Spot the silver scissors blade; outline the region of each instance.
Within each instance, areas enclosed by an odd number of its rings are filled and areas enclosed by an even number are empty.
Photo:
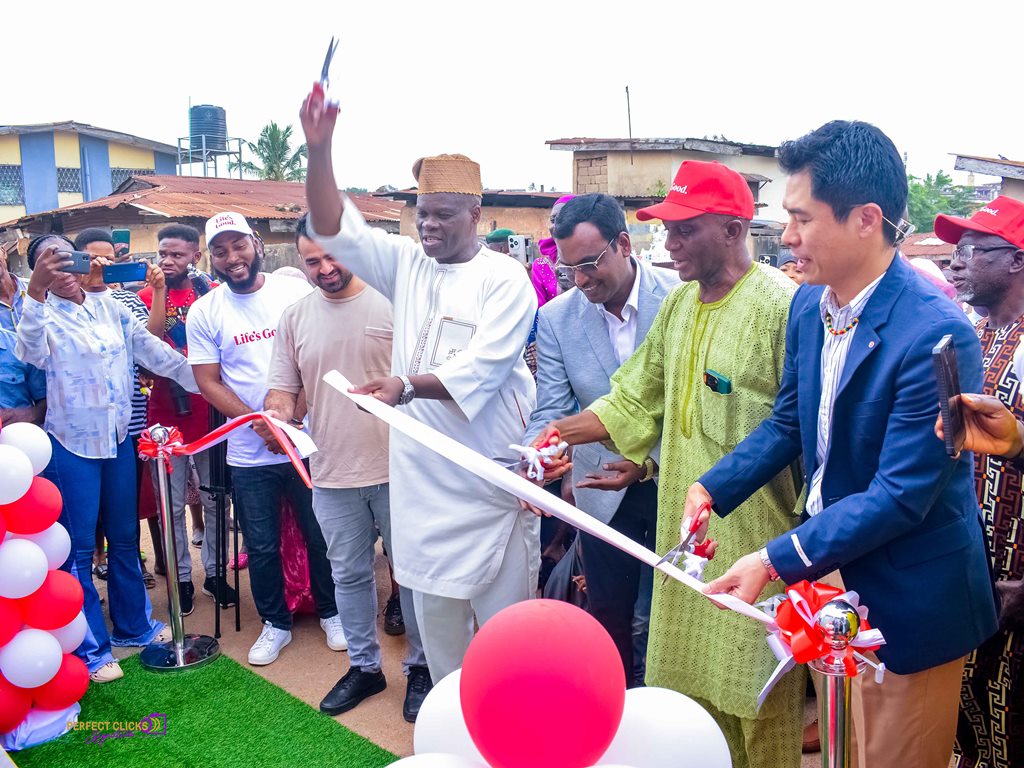
[[[331,40],[328,47],[323,66],[320,79],[321,86],[326,89],[329,83],[329,73],[332,61],[340,40],[332,36]]]
[[[512,461],[507,459],[499,458],[493,460],[496,462],[503,468],[513,471],[518,471],[526,468],[529,466],[529,462],[524,459],[520,459]]]

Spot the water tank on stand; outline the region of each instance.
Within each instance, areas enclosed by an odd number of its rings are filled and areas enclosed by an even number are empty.
[[[190,107],[190,143],[193,150],[203,150],[205,137],[205,149],[222,152],[226,150],[227,131],[226,126],[226,113],[223,108],[211,105],[199,105]]]

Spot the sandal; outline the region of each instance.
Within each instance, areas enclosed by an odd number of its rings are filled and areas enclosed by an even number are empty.
[[[103,564],[94,565],[92,571],[93,575],[102,580],[106,581],[108,577],[108,563],[101,563]]]
[[[144,584],[147,590],[155,588],[156,582],[154,575],[148,570],[143,570],[142,575]]]

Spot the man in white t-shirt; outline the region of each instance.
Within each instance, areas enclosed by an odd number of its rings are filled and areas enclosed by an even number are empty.
[[[266,384],[278,322],[285,309],[314,290],[306,281],[262,273],[263,244],[242,215],[226,212],[210,218],[206,225],[206,240],[212,267],[222,284],[193,303],[187,324],[188,358],[204,398],[229,419],[261,409],[268,389]],[[311,494],[285,455],[271,452],[266,442],[271,436],[261,427],[234,431],[228,439],[227,462],[231,469],[233,501],[248,548],[250,581],[254,601],[264,626],[248,657],[250,665],[270,665],[291,640],[292,616],[286,605],[280,547],[280,502],[287,497],[306,540],[312,594],[331,650],[347,649],[337,608],[325,541],[312,511]]]
[[[520,263],[478,245],[476,229],[480,220],[482,188],[479,165],[461,154],[424,158],[413,167],[418,186],[416,221],[420,243],[368,227],[354,204],[339,196],[332,171],[331,143],[337,107],[324,105],[321,91],[310,95],[301,115],[309,149],[307,187],[311,237],[352,272],[393,301],[395,315],[391,376],[366,381],[357,391],[369,393],[489,458],[509,457],[509,445],[519,442],[535,403],[537,389],[522,355],[537,311],[536,293]],[[515,498],[394,430],[390,437],[390,482],[394,568],[398,583],[413,590],[416,616],[432,679],[436,682],[460,666],[475,629],[504,607],[535,595],[539,562],[538,518],[521,510]]]

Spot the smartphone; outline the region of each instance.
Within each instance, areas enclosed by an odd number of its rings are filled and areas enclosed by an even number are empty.
[[[128,283],[140,281],[144,281],[146,277],[147,265],[142,262],[126,262],[124,263],[114,264],[103,267],[102,274],[104,283]]]
[[[113,229],[111,232],[111,237],[114,243],[115,257],[119,259],[124,259],[130,252],[130,240],[131,234],[129,229]]]
[[[952,458],[958,458],[963,447],[965,439],[965,425],[960,398],[961,392],[956,354],[951,335],[945,335],[932,350],[932,359],[938,386],[940,412],[942,417],[945,446],[947,454]]]
[[[732,394],[732,387],[731,380],[727,377],[711,369],[707,369],[703,375],[704,382],[713,392],[724,395]]]
[[[89,253],[81,251],[63,251],[58,254],[66,259],[70,259],[73,263],[61,269],[61,271],[69,273],[88,275],[91,268],[91,257]]]

